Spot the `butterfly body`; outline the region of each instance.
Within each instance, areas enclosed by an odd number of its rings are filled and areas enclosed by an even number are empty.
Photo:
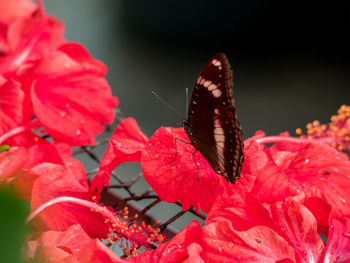
[[[244,157],[243,152],[243,146],[242,131],[236,115],[236,110],[232,93],[233,85],[233,79],[231,69],[228,61],[226,57],[223,53],[218,53],[211,58],[204,67],[197,80],[192,95],[189,108],[187,120],[183,121],[185,131],[194,147],[199,151],[208,162],[215,172],[221,175],[227,180],[233,183],[239,178]]]

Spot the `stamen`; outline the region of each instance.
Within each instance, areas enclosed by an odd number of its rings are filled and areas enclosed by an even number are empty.
[[[314,121],[306,125],[306,135],[303,134],[300,128],[295,131],[303,139],[318,140],[323,139],[327,143],[333,147],[339,150],[350,154],[350,106],[342,105],[339,109],[336,115],[332,116],[330,124],[322,124],[318,121]]]

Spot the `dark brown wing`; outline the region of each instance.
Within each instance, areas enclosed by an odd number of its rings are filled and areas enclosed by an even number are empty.
[[[212,57],[205,66],[197,80],[190,102],[188,118],[184,125],[186,132],[195,148],[204,156],[213,169],[213,170],[222,175],[228,180],[233,183],[239,178],[243,159],[243,141],[241,128],[236,116],[235,107],[232,93],[233,83],[232,74],[229,63],[226,57],[223,53],[218,53]]]

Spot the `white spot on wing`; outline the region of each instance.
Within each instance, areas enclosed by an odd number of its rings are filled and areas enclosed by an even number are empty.
[[[205,87],[207,88],[213,83],[211,81],[207,80],[203,83],[204,88]]]
[[[222,92],[222,91],[218,89],[214,89],[212,92],[212,95],[213,93],[214,97],[219,98],[221,96]]]
[[[211,91],[218,88],[218,86],[214,84],[212,84],[206,88],[210,91]]]
[[[220,67],[222,65],[221,62],[215,59],[213,59],[212,64],[215,66]]]
[[[221,126],[220,121],[219,119],[215,119],[214,122],[214,138],[216,145],[217,155],[218,153],[219,158],[223,159],[224,157],[224,145],[225,137],[223,128]],[[222,162],[218,161],[221,170],[224,171],[225,169],[223,166]]]

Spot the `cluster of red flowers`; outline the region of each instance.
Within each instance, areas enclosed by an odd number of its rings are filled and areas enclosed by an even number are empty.
[[[17,191],[19,197],[30,201],[32,212],[27,219],[35,228],[27,238],[23,248],[25,257],[43,262],[285,262],[350,262],[350,162],[347,155],[340,151],[349,146],[350,122],[350,109],[344,105],[329,125],[322,126],[315,122],[307,134],[295,139],[287,134],[270,137],[261,132],[245,141],[245,160],[243,164],[241,177],[234,186],[214,172],[204,158],[198,155],[195,163],[191,154],[195,151],[192,145],[179,143],[175,149],[175,138],[189,141],[183,129],[160,127],[149,140],[142,132],[133,118],[126,119],[120,123],[111,138],[98,173],[89,185],[83,165],[71,156],[73,147],[94,143],[94,137],[104,129],[104,124],[113,122],[114,116],[113,111],[119,101],[111,95],[110,87],[105,79],[106,66],[92,58],[81,44],[67,42],[63,37],[63,26],[60,21],[46,14],[40,0],[37,6],[29,0],[0,0],[0,132],[0,183],[8,185]],[[129,218],[127,209],[115,213],[111,208],[99,204],[100,194],[104,186],[109,184],[109,174],[123,162],[141,162],[144,177],[161,199],[167,202],[181,201],[183,211],[193,207],[208,214],[203,227],[194,220],[173,238],[166,242],[159,230],[144,224],[137,225],[135,218]],[[122,259],[112,252],[100,239],[106,239],[111,243],[124,241],[124,253],[130,257]],[[320,237],[320,233],[329,238],[325,244]],[[46,140],[39,133],[48,134],[52,140]],[[265,143],[274,143],[270,148]],[[150,250],[150,245],[158,247]]]

